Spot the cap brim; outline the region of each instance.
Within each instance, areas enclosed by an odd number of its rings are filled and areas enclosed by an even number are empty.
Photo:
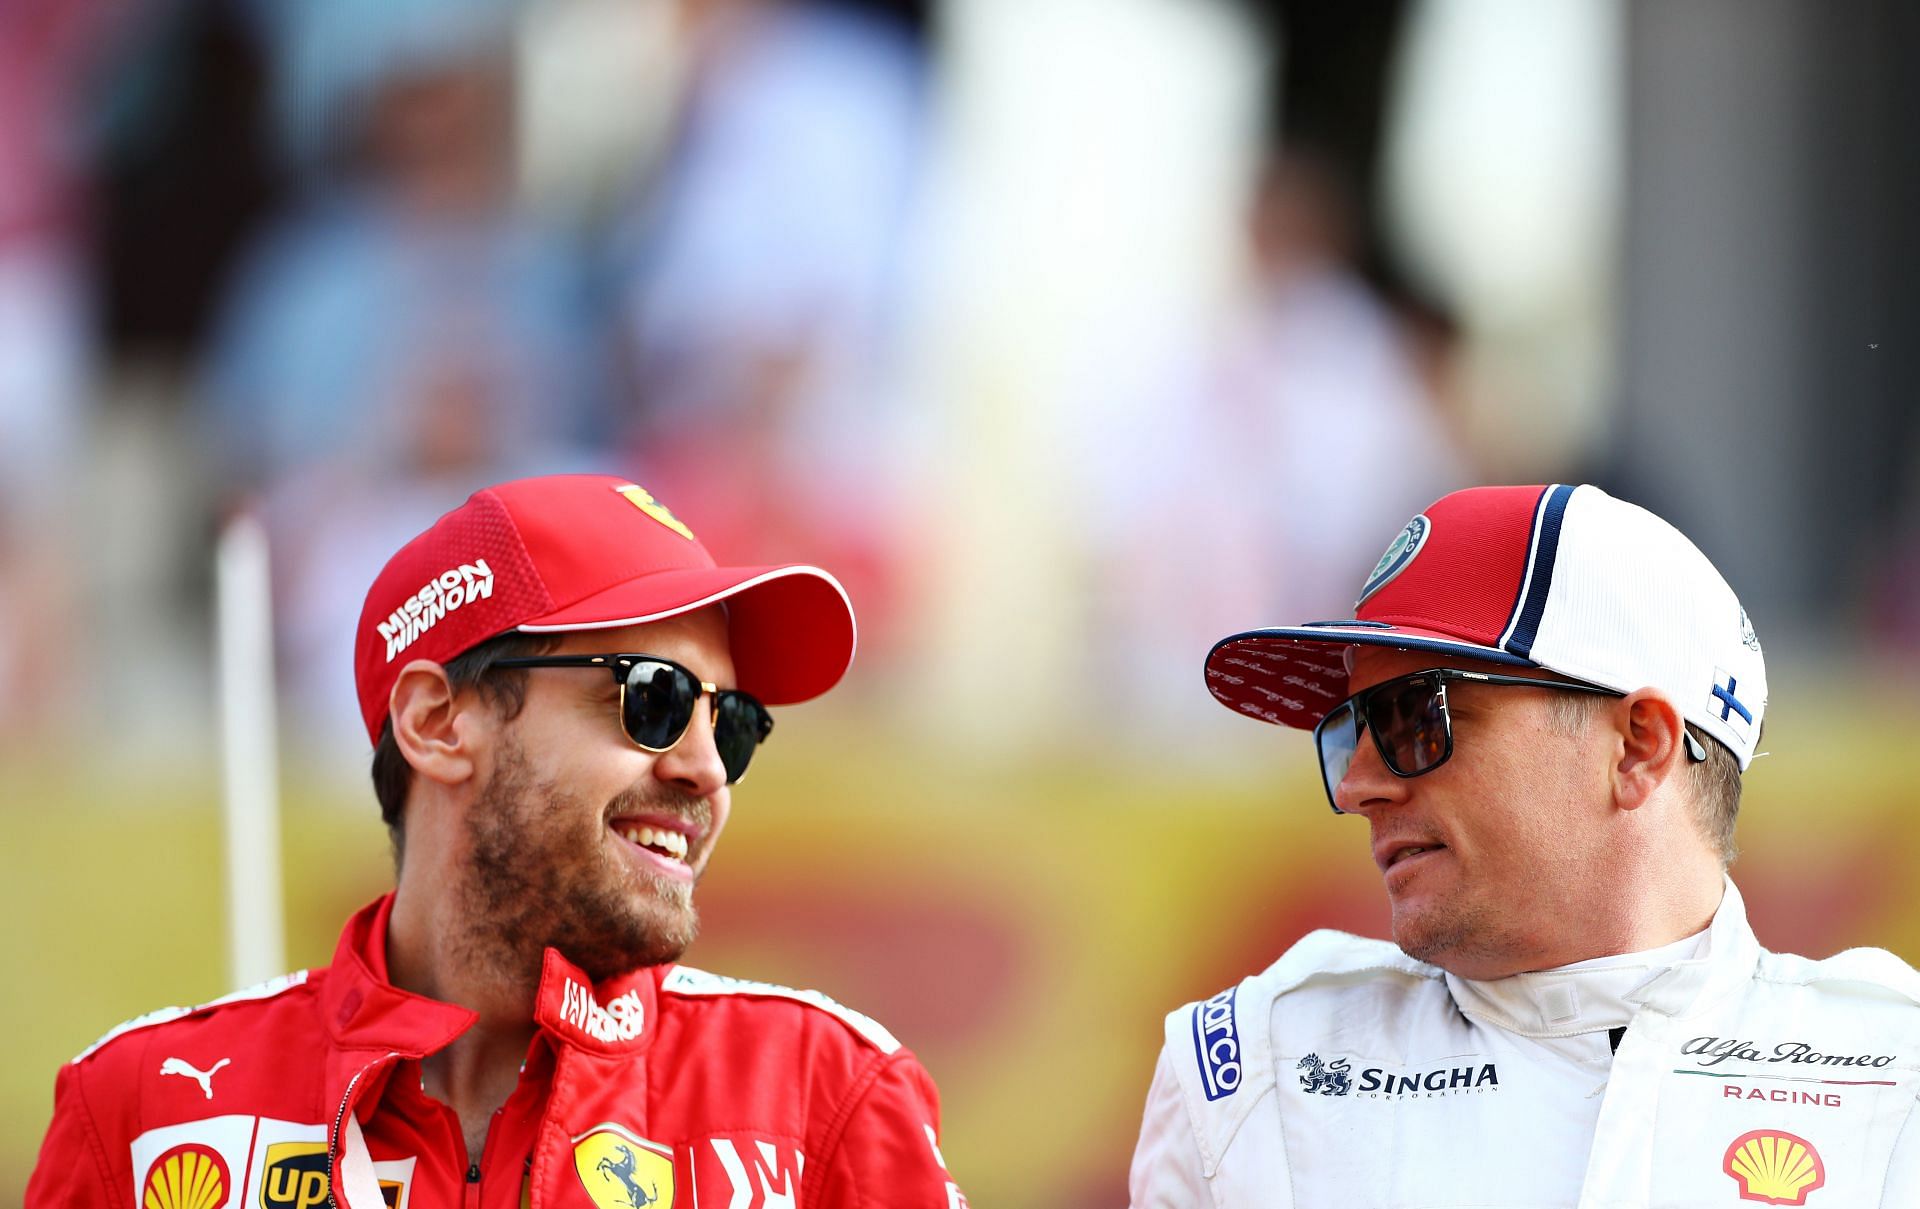
[[[1351,693],[1344,655],[1353,646],[1371,646],[1436,653],[1512,666],[1532,667],[1531,661],[1494,648],[1430,630],[1364,622],[1347,622],[1310,626],[1252,630],[1228,636],[1215,644],[1204,663],[1208,691],[1227,708],[1271,723],[1310,730]]]
[[[689,568],[657,572],[632,579],[517,626],[523,632],[563,632],[613,628],[657,622],[724,601],[728,607],[731,654],[739,687],[769,705],[795,704],[825,693],[840,680],[852,661],[857,641],[855,619],[845,589],[829,572],[803,564],[752,568]]]

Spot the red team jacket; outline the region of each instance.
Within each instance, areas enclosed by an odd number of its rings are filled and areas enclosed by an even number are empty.
[[[966,1206],[939,1153],[937,1091],[922,1065],[880,1025],[815,993],[725,978],[678,966],[642,968],[595,986],[554,950],[547,951],[536,1007],[537,1031],[513,1094],[492,1121],[483,1155],[469,1167],[458,1117],[421,1090],[419,1059],[446,1046],[474,1021],[471,1011],[399,990],[388,982],[384,950],[390,895],[350,919],[329,968],[297,973],[196,1009],[167,1009],[122,1025],[60,1071],[54,1113],[25,1201],[32,1206],[138,1206],[142,1209],[320,1209],[332,1194],[343,1209],[676,1209],[771,1209],[776,1206]]]

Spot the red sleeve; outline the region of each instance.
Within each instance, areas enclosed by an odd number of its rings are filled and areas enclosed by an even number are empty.
[[[54,1112],[23,1200],[28,1205],[57,1205],[67,1209],[89,1209],[129,1203],[130,1190],[117,1199],[111,1194],[110,1168],[105,1150],[84,1098],[80,1068],[70,1064],[62,1068],[56,1080]]]
[[[857,1091],[837,1140],[829,1150],[821,1189],[825,1205],[832,1209],[876,1209],[881,1206],[924,1209],[966,1209],[967,1200],[947,1170],[938,1145],[939,1117],[938,1094],[930,1076],[909,1051],[899,1050],[884,1062],[862,1092]]]

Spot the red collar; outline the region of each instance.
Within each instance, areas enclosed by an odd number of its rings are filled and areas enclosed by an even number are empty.
[[[321,992],[321,1008],[329,1034],[340,1048],[419,1058],[443,1048],[468,1029],[478,1017],[471,1010],[397,988],[389,981],[385,947],[394,895],[388,894],[355,914],[345,925]],[[579,969],[553,949],[546,950],[533,1019],[557,1045],[608,1054],[639,1053],[649,1045],[657,1022],[658,984],[673,966],[642,967],[593,985]]]
[[[321,992],[324,1023],[335,1042],[344,1049],[390,1052],[415,1059],[445,1047],[474,1023],[478,1016],[468,1009],[403,990],[389,982],[386,955],[387,931],[394,898],[390,893],[353,915],[344,927]]]
[[[606,1054],[640,1053],[649,1045],[656,1030],[659,981],[672,966],[642,967],[592,985],[580,970],[550,947],[545,953],[535,1012],[536,1023],[558,1044]]]

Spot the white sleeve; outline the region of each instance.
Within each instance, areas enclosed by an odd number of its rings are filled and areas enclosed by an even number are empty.
[[[1885,1182],[1881,1205],[1891,1207],[1910,1204],[1915,1186],[1920,1183],[1920,1109],[1910,1110],[1897,1140]]]
[[[1162,1048],[1146,1101],[1141,1131],[1132,1162],[1129,1182],[1131,1209],[1198,1209],[1213,1204],[1207,1181],[1202,1172],[1202,1160],[1188,1109],[1167,1047]]]

